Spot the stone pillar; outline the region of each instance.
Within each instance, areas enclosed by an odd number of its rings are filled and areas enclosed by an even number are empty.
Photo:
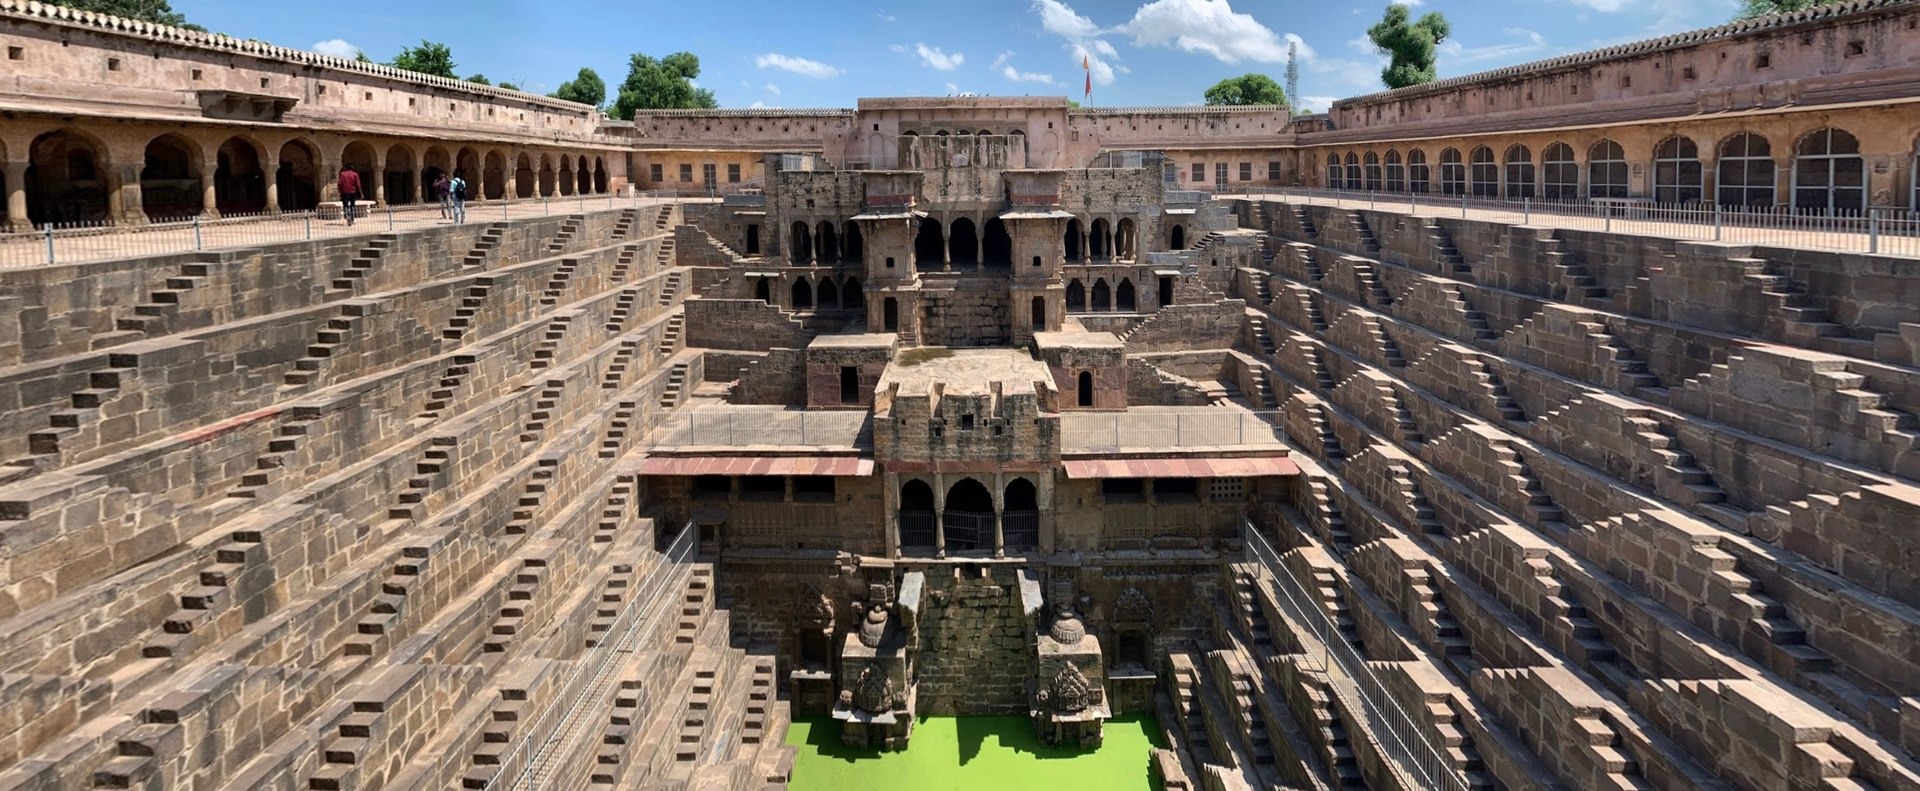
[[[372,172],[373,190],[373,200],[376,206],[386,207],[388,201],[386,181],[386,167],[384,159],[376,159]]]
[[[337,175],[344,163],[338,161],[321,161],[318,168],[316,190],[318,194],[317,201],[322,202],[339,201],[340,197],[338,189]]]
[[[947,555],[945,540],[944,527],[945,496],[947,488],[944,484],[944,476],[939,473],[934,473],[934,484],[935,510],[934,508],[936,557],[943,558]]]
[[[949,233],[951,227],[943,222],[940,226],[941,248],[942,271],[948,272],[952,272],[952,265]]]
[[[900,504],[899,495],[900,483],[898,474],[890,472],[885,476],[885,489],[883,493],[883,503],[885,526],[883,541],[885,557],[899,557],[901,548],[898,517]]]
[[[975,237],[975,251],[976,255],[975,266],[975,272],[978,273],[984,270],[984,223],[976,223],[974,235]]]
[[[994,488],[992,494],[994,513],[993,558],[1005,558],[1005,553],[1003,522],[1005,481],[1003,472],[996,472]]]
[[[263,160],[264,177],[266,186],[266,211],[270,214],[276,214],[280,212],[278,189],[278,172],[280,163],[277,153],[270,153]]]
[[[142,196],[137,169],[131,166],[110,165],[102,169],[107,178],[108,215],[116,224],[140,225],[146,223]]]
[[[201,215],[209,219],[218,219],[220,214],[217,207],[217,191],[215,177],[217,170],[217,160],[209,159],[204,159],[200,162],[199,177],[203,194],[203,204]]]
[[[32,230],[27,201],[25,180],[29,163],[25,161],[9,162],[5,164],[6,188],[6,203],[8,211],[8,221],[6,230],[13,232],[24,232]]]
[[[517,201],[517,177],[519,156],[519,152],[510,152],[504,167],[504,188],[502,199],[509,204]]]
[[[414,187],[421,203],[438,203],[438,196],[431,193],[431,185],[426,178],[427,166],[422,164],[412,176],[415,182]]]

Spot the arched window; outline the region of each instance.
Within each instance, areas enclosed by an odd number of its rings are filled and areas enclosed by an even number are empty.
[[[1107,312],[1111,310],[1111,294],[1110,287],[1103,278],[1096,280],[1092,290],[1091,308],[1092,312]]]
[[[1654,192],[1655,202],[1663,204],[1689,204],[1701,202],[1704,196],[1703,165],[1699,159],[1697,146],[1690,138],[1675,136],[1662,141],[1655,147]]]
[[[755,298],[768,303],[772,302],[771,296],[770,283],[768,278],[762,277],[757,280],[755,288]]]
[[[1817,131],[1803,138],[1796,147],[1794,169],[1794,204],[1797,209],[1816,213],[1861,212],[1866,205],[1864,161],[1859,154],[1858,142],[1851,134],[1842,130],[1828,128]]]
[[[1469,186],[1471,194],[1477,197],[1494,197],[1498,195],[1499,187],[1499,174],[1491,148],[1483,145],[1472,149],[1469,160]]]
[[[1171,228],[1169,238],[1171,250],[1182,250],[1186,248],[1184,226],[1176,224]]]
[[[1763,208],[1775,205],[1776,170],[1770,151],[1770,144],[1765,138],[1753,133],[1742,133],[1726,139],[1720,146],[1717,167],[1717,198],[1719,203],[1726,206]]]
[[[813,261],[812,231],[805,222],[796,221],[792,224],[789,240],[789,259],[792,264],[799,265]]]
[[[1077,404],[1081,407],[1091,407],[1095,405],[1093,377],[1090,371],[1081,371],[1077,378]]]
[[[1065,296],[1066,309],[1070,312],[1084,311],[1086,307],[1086,290],[1079,278],[1070,281],[1066,289]]]
[[[1423,150],[1415,149],[1408,153],[1408,190],[1415,193],[1426,193],[1430,191],[1431,176],[1426,154]]]
[[[946,245],[941,224],[936,218],[925,217],[920,220],[920,226],[915,241],[915,265],[923,267],[939,267],[944,261]]]
[[[1384,175],[1385,189],[1392,192],[1398,192],[1405,191],[1405,172],[1400,153],[1396,150],[1389,150],[1384,157]]]
[[[983,228],[983,236],[981,259],[984,264],[995,266],[1012,266],[1012,241],[1004,223],[998,216],[987,220]]]
[[[791,307],[796,310],[813,308],[813,299],[812,288],[806,279],[801,278],[795,280],[791,289],[792,302]]]
[[[979,240],[976,235],[976,226],[970,218],[962,217],[952,221],[949,230],[949,260],[956,265],[964,264],[971,265],[977,263],[979,252],[978,248]]]
[[[1573,149],[1564,142],[1554,142],[1544,149],[1542,159],[1543,198],[1553,201],[1566,201],[1579,199],[1578,167],[1575,162]]]
[[[1131,218],[1121,218],[1115,226],[1115,239],[1116,257],[1122,260],[1133,260],[1137,258],[1135,225]]]
[[[831,279],[821,278],[817,291],[817,300],[820,308],[839,307],[839,289]]]
[[[1110,225],[1105,218],[1096,218],[1091,222],[1089,237],[1089,250],[1090,258],[1094,260],[1106,260],[1112,258],[1111,235]]]
[[[818,225],[815,237],[818,251],[815,260],[821,263],[832,263],[839,260],[839,246],[834,223],[827,221],[823,221]]]
[[[1363,162],[1363,170],[1366,188],[1370,191],[1379,191],[1382,187],[1382,170],[1378,153],[1370,151],[1365,154]]]
[[[1622,147],[1616,142],[1609,139],[1602,139],[1589,148],[1589,197],[1627,197],[1629,193],[1629,170]]]
[[[942,525],[944,529],[945,549],[955,552],[970,551],[992,541],[995,510],[991,493],[982,483],[972,478],[964,478],[950,487],[945,500],[945,510],[942,515]]]
[[[1131,312],[1137,309],[1135,288],[1130,279],[1123,279],[1115,291],[1115,309],[1123,312]]]
[[[900,493],[898,518],[901,549],[931,550],[935,548],[937,538],[934,494],[930,486],[922,481],[914,480],[903,484]]]
[[[1344,172],[1341,166],[1338,154],[1329,153],[1327,168],[1327,186],[1332,189],[1344,189]]]
[[[855,263],[864,262],[864,251],[863,234],[858,223],[850,221],[844,224],[844,230],[841,236],[841,246],[844,260]]]
[[[1466,191],[1466,171],[1460,152],[1455,148],[1448,147],[1440,153],[1440,180],[1442,193],[1446,195],[1463,195]]]
[[[1357,190],[1363,188],[1363,177],[1358,156],[1352,152],[1348,152],[1345,157],[1345,177],[1347,188]]]
[[[1515,144],[1507,148],[1504,154],[1505,180],[1505,196],[1508,200],[1530,198],[1534,197],[1535,169],[1530,150],[1526,145]]]
[[[861,281],[856,277],[850,277],[846,282],[841,294],[842,303],[848,310],[864,310],[864,295]]]
[[[1037,490],[1032,482],[1024,478],[1017,478],[1007,484],[1003,497],[1002,536],[1005,549],[1025,551],[1037,549],[1039,545]]]
[[[1064,241],[1065,255],[1065,261],[1079,261],[1082,257],[1082,227],[1078,218],[1072,218],[1067,221]]]

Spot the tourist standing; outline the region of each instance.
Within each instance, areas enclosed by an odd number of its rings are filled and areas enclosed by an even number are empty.
[[[354,220],[355,205],[360,195],[361,189],[360,177],[356,171],[346,168],[342,168],[338,175],[337,183],[347,227],[351,227]]]
[[[465,204],[467,184],[457,173],[448,184],[448,192],[451,203],[453,220],[457,224],[464,224],[465,214]]]
[[[451,198],[449,186],[449,180],[447,174],[441,173],[436,178],[432,185],[433,195],[440,203],[440,217],[447,220],[450,216],[451,206]]]

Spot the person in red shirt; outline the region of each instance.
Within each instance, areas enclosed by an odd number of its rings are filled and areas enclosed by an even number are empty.
[[[356,203],[360,195],[361,189],[360,177],[356,171],[342,168],[338,176],[338,187],[341,198],[346,224],[350,227],[353,223]]]

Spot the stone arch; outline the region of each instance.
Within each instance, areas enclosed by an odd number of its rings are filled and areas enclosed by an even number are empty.
[[[1086,290],[1080,279],[1076,278],[1070,281],[1066,288],[1065,295],[1065,305],[1068,312],[1075,312],[1084,311],[1086,307]]]
[[[1065,260],[1070,261],[1078,261],[1082,259],[1082,227],[1079,218],[1070,218],[1067,223],[1064,240]]]
[[[864,261],[864,242],[863,233],[858,222],[849,221],[844,224],[841,236],[841,248],[843,259],[849,262],[860,263]]]
[[[1108,221],[1104,218],[1095,218],[1090,225],[1088,249],[1091,259],[1096,260],[1112,259],[1112,233]]]
[[[1364,156],[1362,163],[1365,188],[1370,191],[1378,191],[1382,188],[1383,180],[1383,173],[1378,153],[1374,151],[1367,151]]]
[[[1327,159],[1327,186],[1332,189],[1342,189],[1346,187],[1344,173],[1338,153],[1329,152]]]
[[[593,191],[597,194],[604,194],[609,192],[608,174],[606,170],[604,157],[596,156],[594,160],[593,177]]]
[[[1840,129],[1828,127],[1810,132],[1795,143],[1793,169],[1793,206],[1798,211],[1832,214],[1856,214],[1865,210],[1867,203],[1865,162],[1861,156],[1858,140],[1850,133]]]
[[[1389,149],[1384,155],[1384,184],[1386,191],[1397,192],[1405,191],[1405,170],[1400,152],[1394,149]]]
[[[1132,312],[1137,310],[1136,292],[1135,287],[1129,278],[1123,278],[1115,290],[1115,310],[1123,312]]]
[[[1630,191],[1629,168],[1623,147],[1617,142],[1609,138],[1601,138],[1588,148],[1588,167],[1589,197],[1628,197]]]
[[[414,155],[411,148],[401,143],[395,143],[389,147],[386,157],[385,184],[386,199],[389,204],[401,205],[414,203],[416,199],[413,189],[413,175],[415,168]]]
[[[1468,168],[1469,192],[1476,197],[1497,197],[1499,190],[1499,177],[1492,149],[1486,145],[1475,146],[1469,154]]]
[[[1103,277],[1095,281],[1091,294],[1091,301],[1090,308],[1092,312],[1108,312],[1112,309],[1111,298],[1111,288]]]
[[[1426,152],[1421,149],[1415,148],[1408,151],[1407,158],[1408,191],[1416,193],[1425,193],[1430,191],[1431,179],[1431,171],[1428,161]]]
[[[1547,146],[1543,151],[1541,159],[1542,196],[1549,201],[1569,201],[1579,199],[1579,179],[1578,166],[1575,161],[1573,148],[1565,142],[1555,141]]]
[[[801,265],[812,261],[814,252],[811,228],[803,221],[794,221],[791,226],[788,242],[789,262],[795,265]]]
[[[1364,185],[1361,165],[1356,153],[1351,151],[1345,154],[1345,172],[1344,176],[1347,189],[1360,190]]]
[[[323,175],[336,184],[340,172],[350,170],[358,175],[360,185],[359,200],[363,202],[360,208],[356,208],[356,215],[365,216],[366,209],[364,202],[372,197],[375,191],[374,168],[377,156],[372,145],[362,140],[353,140],[343,147],[338,168],[335,172]]]
[[[824,309],[841,307],[839,289],[833,279],[826,277],[822,277],[816,290],[816,297],[819,308]]]
[[[1507,147],[1503,155],[1504,177],[1503,191],[1505,199],[1531,199],[1535,193],[1536,171],[1530,148],[1524,144],[1516,143]]]
[[[1003,493],[1001,522],[1003,547],[1008,550],[1032,551],[1039,548],[1039,509],[1037,488],[1033,481],[1021,475],[1008,482]]]
[[[941,222],[931,217],[922,217],[915,241],[915,251],[914,262],[916,266],[939,267],[945,259],[945,242]]]
[[[558,157],[559,165],[556,182],[559,196],[573,196],[576,183],[574,173],[572,157],[564,154]]]
[[[945,549],[952,551],[969,551],[991,542],[995,509],[993,493],[980,481],[972,477],[964,477],[950,486],[945,499],[942,521],[945,535]]]
[[[756,280],[754,294],[755,298],[770,304],[772,304],[770,279],[766,277],[761,277]]]
[[[1011,266],[1013,258],[1012,241],[1004,221],[997,217],[991,217],[985,223],[983,229],[983,239],[981,253],[981,260],[983,264],[991,266]]]
[[[790,307],[795,310],[808,309],[813,308],[814,304],[812,287],[807,279],[803,277],[795,279],[791,288],[791,302]]]
[[[505,196],[506,188],[506,157],[500,150],[489,150],[485,155],[480,193],[486,200],[499,200]]]
[[[978,239],[976,235],[976,227],[972,219],[964,216],[953,220],[950,225],[948,243],[949,261],[954,264],[975,264],[979,262]]]
[[[433,186],[443,176],[450,176],[452,169],[452,160],[445,148],[437,145],[430,145],[423,154],[421,162],[421,182],[419,186],[420,194],[425,201],[436,201],[443,198],[440,191]]]
[[[197,215],[203,207],[204,194],[199,180],[200,162],[200,145],[177,133],[169,132],[154,137],[146,145],[139,175],[142,210],[150,220],[175,220]]]
[[[1673,135],[1659,142],[1654,148],[1654,164],[1653,181],[1655,202],[1661,204],[1696,204],[1704,199],[1704,167],[1699,157],[1698,145],[1691,139],[1682,135]]]
[[[1466,171],[1461,152],[1456,147],[1446,147],[1440,152],[1439,159],[1440,179],[1443,195],[1464,195],[1466,191]]]
[[[1771,154],[1771,145],[1765,136],[1744,131],[1729,136],[1717,146],[1716,179],[1717,200],[1722,206],[1767,208],[1776,205],[1776,166]]]
[[[815,234],[815,240],[818,249],[814,260],[820,263],[832,263],[838,261],[840,257],[839,242],[834,223],[830,221],[820,221],[817,226]]]
[[[215,184],[216,208],[223,215],[249,214],[263,212],[267,205],[266,196],[267,182],[262,148],[258,142],[245,135],[235,135],[222,142],[216,152]]]
[[[514,182],[516,198],[533,198],[538,185],[538,177],[534,169],[531,157],[526,153],[522,152],[517,157]]]
[[[1171,227],[1169,234],[1169,246],[1171,250],[1182,250],[1186,249],[1186,242],[1184,225],[1176,224]]]
[[[469,197],[477,193],[482,175],[482,161],[478,153],[472,147],[463,147],[458,150],[454,164],[453,174],[467,183]]]
[[[1135,222],[1130,218],[1122,218],[1117,222],[1115,237],[1116,257],[1122,260],[1135,260],[1137,256],[1137,238]]]
[[[899,544],[901,548],[934,549],[938,540],[936,528],[935,499],[931,486],[926,481],[914,479],[903,482],[899,491],[898,516]]]
[[[276,177],[279,208],[285,211],[306,211],[314,209],[317,205],[319,192],[319,157],[311,143],[301,139],[293,139],[284,143],[279,153],[279,165]]]
[[[588,194],[592,192],[592,174],[585,156],[580,154],[577,158],[577,165],[575,169],[576,187],[576,194]]]
[[[538,176],[539,194],[544,197],[550,197],[556,195],[558,177],[554,167],[553,160],[551,154],[541,153],[540,158],[540,169]]]

